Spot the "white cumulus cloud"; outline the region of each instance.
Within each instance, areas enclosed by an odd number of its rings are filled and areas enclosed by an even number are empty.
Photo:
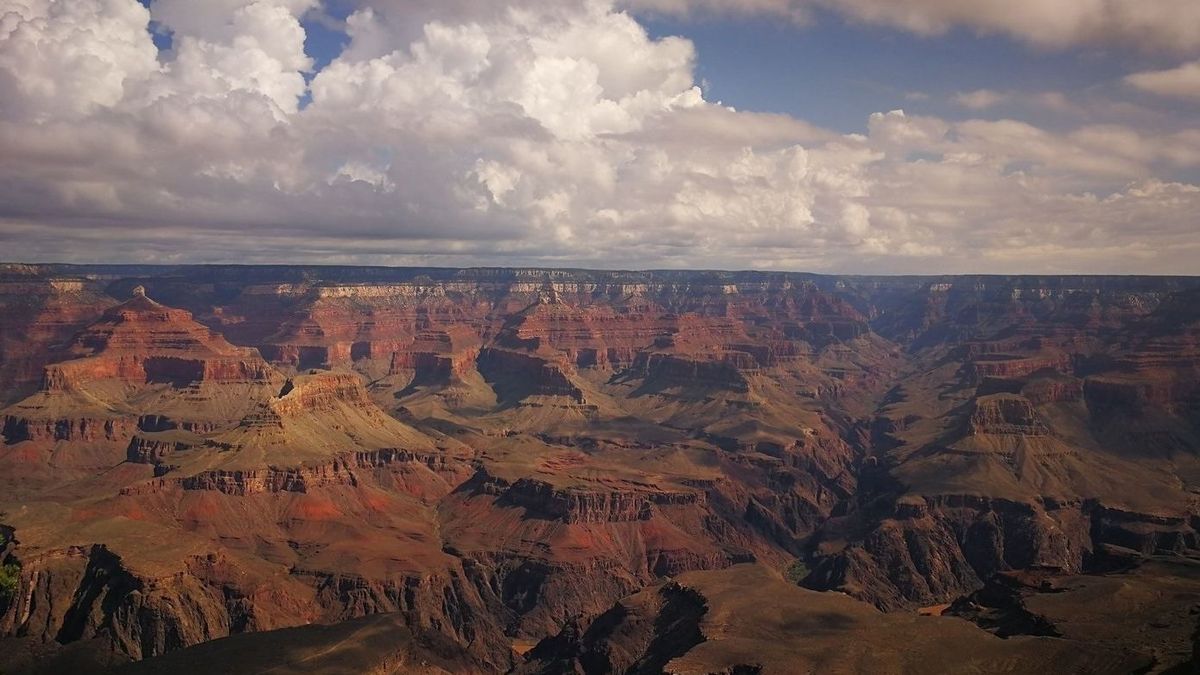
[[[852,21],[895,28],[921,35],[940,35],[956,27],[963,27],[980,33],[1004,35],[1038,46],[1056,48],[1085,44],[1123,44],[1153,51],[1193,52],[1200,48],[1200,3],[1189,0],[622,0],[625,7],[681,15],[712,13],[737,14],[772,14],[800,21],[812,21],[815,9],[832,12]]]
[[[1163,96],[1200,101],[1200,60],[1183,64],[1174,68],[1163,70],[1138,72],[1128,75],[1125,79],[1128,83],[1139,89]]]
[[[345,21],[350,42],[344,53],[312,76],[301,17],[317,5],[313,0],[156,0],[148,11],[134,0],[12,0],[0,18],[0,242],[26,259],[201,260],[542,265],[756,267],[868,272],[950,271],[1188,271],[1198,253],[1193,221],[1200,190],[1165,174],[1200,166],[1200,135],[1098,123],[1056,132],[1013,119],[955,121],[891,110],[864,119],[865,134],[840,134],[785,115],[744,112],[706,100],[695,78],[696,47],[683,37],[652,38],[634,14],[603,0],[527,0],[515,5],[459,0],[445,2],[379,1],[363,5]],[[912,2],[905,16],[863,0],[845,5],[856,17],[931,31],[969,20],[947,3]],[[1106,3],[1096,26],[1080,29],[1074,13],[1043,30],[1070,36],[1099,35],[1117,3]],[[151,17],[172,34],[172,49],[159,53],[148,30]],[[801,5],[764,0],[744,6],[745,11],[801,11]],[[968,107],[988,108],[994,91],[968,93]],[[1031,22],[1046,11],[1020,2],[1013,11]],[[695,4],[656,3],[658,11],[694,11]],[[1124,256],[1123,248],[1161,254]]]

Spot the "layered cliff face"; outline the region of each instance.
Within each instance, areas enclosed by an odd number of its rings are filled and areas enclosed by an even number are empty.
[[[953,657],[971,669],[980,655],[1033,669],[1146,666],[1138,649],[1109,651],[1098,661],[1054,639],[1007,644],[985,633],[990,610],[974,613],[978,624],[915,621],[912,610],[983,598],[1001,577],[1033,570],[1067,580],[1152,558],[1181,559],[1197,549],[1200,409],[1194,279],[839,277],[751,273],[305,268],[32,268],[18,276],[36,289],[28,346],[0,351],[0,374],[45,364],[36,392],[5,409],[0,461],[0,520],[15,530],[2,555],[19,570],[14,594],[0,599],[0,631],[33,652],[72,657],[86,648],[107,660],[154,657],[228,635],[276,640],[309,622],[338,624],[384,614],[404,648],[363,662],[386,664],[418,654],[481,672],[658,672],[771,672],[791,658],[819,669],[898,656],[887,646],[911,633],[929,651],[951,639],[972,647]],[[783,651],[740,632],[747,625],[780,636]],[[801,648],[819,624],[829,637]],[[785,568],[807,591],[778,578]]]
[[[314,625],[242,635],[217,643],[204,644],[177,652],[167,657],[138,663],[120,671],[132,675],[198,675],[212,671],[255,672],[277,669],[315,673],[370,673],[374,675],[479,675],[494,672],[493,668],[461,652],[455,643],[446,639],[438,632],[413,629],[398,614],[379,614],[330,626]]]
[[[1146,344],[1161,344],[1164,332],[1156,304],[1174,295],[1136,294],[1100,288],[1066,292],[1049,290],[1030,297],[1029,289],[1013,289],[1010,299],[982,300],[959,309],[954,323],[971,338],[960,345],[923,347],[914,342],[912,369],[882,401],[873,425],[877,450],[868,462],[879,469],[846,518],[829,520],[811,544],[813,572],[803,583],[815,588],[839,588],[884,608],[933,605],[977,589],[997,572],[1038,568],[1073,574],[1094,568],[1100,549],[1114,544],[1146,555],[1180,553],[1196,547],[1194,482],[1197,445],[1195,419],[1174,388],[1193,366],[1191,354],[1176,343],[1167,368],[1133,365],[1146,357]],[[1186,335],[1192,324],[1171,326],[1176,335]],[[1146,462],[1155,455],[1172,457],[1168,462]],[[1002,325],[1006,314],[1015,325]]]
[[[98,283],[84,279],[37,275],[32,269],[21,274],[0,272],[0,314],[5,318],[0,324],[0,405],[7,405],[35,392],[42,383],[44,367],[65,357],[65,346],[69,344],[75,333],[93,321],[109,306],[117,303],[103,293]]]
[[[972,435],[996,435],[1042,436],[1048,433],[1048,428],[1039,418],[1030,400],[1018,395],[996,394],[976,398],[968,424],[968,433]]]
[[[140,285],[129,300],[106,309],[99,319],[78,333],[64,351],[65,360],[45,366],[40,391],[5,410],[4,437],[9,445],[27,442],[54,448],[64,443],[125,445],[147,415],[172,419],[185,426],[213,427],[229,423],[232,416],[252,405],[252,399],[279,386],[283,378],[252,349],[237,347],[195,321],[188,312],[164,306],[148,298]]]
[[[77,335],[68,351],[73,359],[47,367],[42,387],[49,391],[69,391],[98,379],[117,379],[132,385],[161,382],[182,385],[209,381],[218,382],[258,381],[270,379],[272,373],[255,351],[230,345],[224,338],[194,321],[190,313],[162,305],[148,298],[143,286],[134,288],[130,299],[105,311],[99,320]]]

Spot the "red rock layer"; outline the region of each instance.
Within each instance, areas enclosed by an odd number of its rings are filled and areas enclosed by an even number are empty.
[[[32,393],[42,384],[44,367],[64,357],[62,346],[68,344],[75,333],[99,317],[105,308],[115,301],[99,292],[96,284],[79,279],[6,278],[0,275],[0,386],[0,405],[10,403]]]
[[[61,391],[92,380],[117,379],[136,384],[161,382],[176,383],[263,381],[271,379],[274,373],[255,351],[233,346],[222,337],[194,321],[188,312],[163,306],[147,298],[140,286],[131,299],[104,312],[100,320],[92,324],[75,338],[69,352],[77,359],[48,367],[43,382],[46,391]]]

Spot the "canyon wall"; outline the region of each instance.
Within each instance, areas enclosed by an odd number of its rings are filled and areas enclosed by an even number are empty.
[[[792,570],[795,592],[841,591],[847,602],[902,614],[975,596],[1002,575],[1038,571],[1076,578],[1124,559],[1181,558],[1200,548],[1196,477],[1200,475],[1200,279],[1157,277],[851,277],[749,272],[0,265],[0,384],[6,393],[0,461],[0,520],[6,527],[5,560],[19,568],[16,592],[0,600],[0,634],[42,647],[93,641],[117,655],[146,659],[220,637],[388,613],[414,634],[435,634],[488,669],[653,668],[694,653],[718,588],[665,580],[732,569]],[[526,661],[510,647],[543,641]]]

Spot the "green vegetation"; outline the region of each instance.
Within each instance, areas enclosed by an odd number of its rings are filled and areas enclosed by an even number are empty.
[[[16,592],[19,579],[20,567],[15,564],[9,563],[0,566],[0,601],[6,601]]]
[[[802,560],[796,559],[791,562],[784,570],[784,577],[789,583],[798,584],[811,572]]]
[[[6,602],[16,591],[19,578],[20,569],[19,565],[11,563],[0,565],[0,602]],[[10,542],[9,529],[0,527],[0,557],[3,557],[5,550]],[[0,512],[0,522],[8,514]]]

